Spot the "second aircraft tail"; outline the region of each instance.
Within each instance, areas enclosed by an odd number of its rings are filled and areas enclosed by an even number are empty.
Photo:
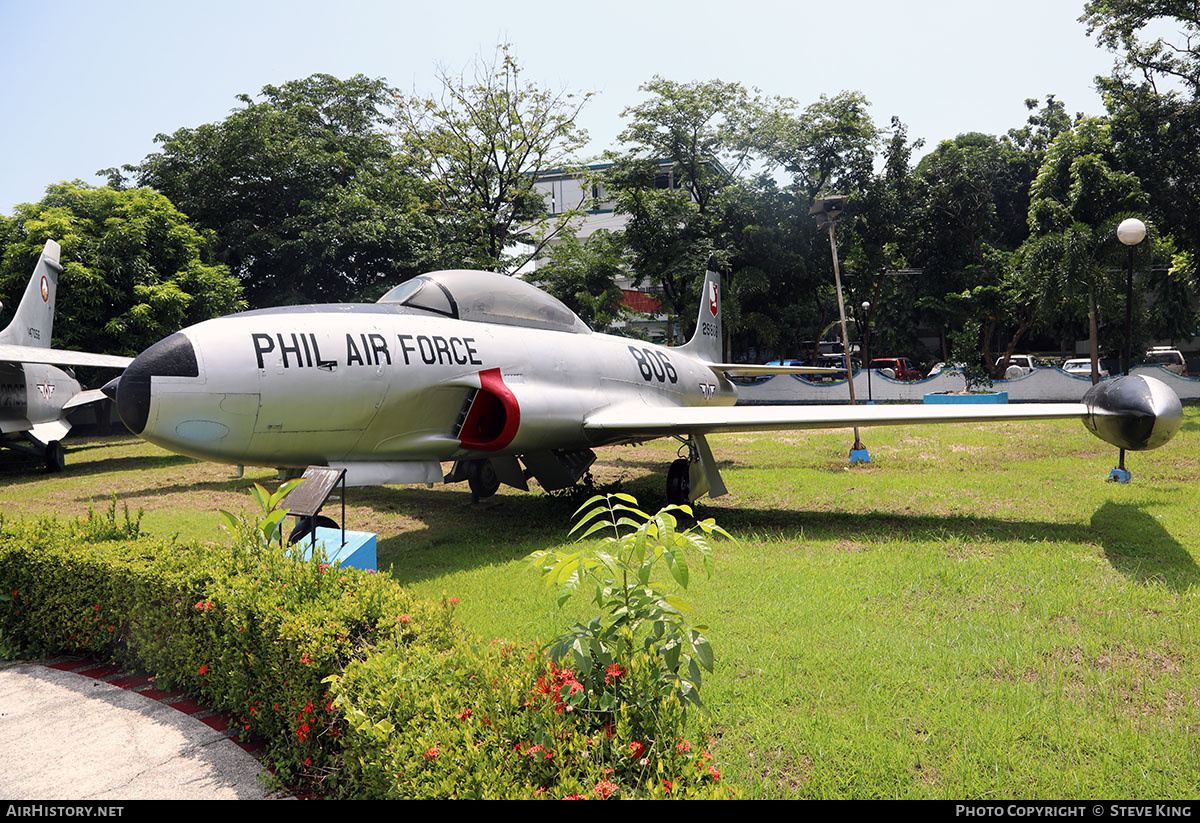
[[[60,245],[52,240],[47,240],[11,322],[0,333],[0,344],[22,345],[44,348],[50,347],[54,316],[57,281],[62,269],[60,262]]]

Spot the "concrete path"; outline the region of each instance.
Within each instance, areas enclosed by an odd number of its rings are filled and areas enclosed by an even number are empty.
[[[39,664],[0,661],[0,797],[12,800],[258,799],[271,797],[259,777],[263,770],[258,760],[224,734],[225,720],[219,715],[211,715],[192,702],[154,690],[148,679],[93,665],[81,674]]]

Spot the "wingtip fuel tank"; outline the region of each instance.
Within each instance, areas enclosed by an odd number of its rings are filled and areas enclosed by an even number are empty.
[[[1182,405],[1178,396],[1164,383],[1152,377],[1141,375],[1129,375],[1102,382],[1092,387],[1082,399],[1087,409],[1083,424],[1097,437],[1117,447],[1129,450],[1149,450],[1164,445],[1179,431],[1182,423]]]

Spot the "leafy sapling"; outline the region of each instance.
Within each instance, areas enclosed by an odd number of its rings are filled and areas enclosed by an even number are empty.
[[[550,658],[571,662],[598,700],[596,708],[610,710],[615,700],[607,673],[628,664],[640,647],[656,669],[654,678],[662,694],[674,692],[683,704],[700,705],[701,669],[713,672],[714,658],[704,625],[692,625],[688,616],[694,611],[688,602],[653,579],[657,567],[665,566],[678,588],[686,589],[690,579],[689,555],[699,558],[709,576],[713,567],[711,540],[714,535],[731,536],[710,518],[681,530],[676,513],[694,517],[690,506],[671,505],[652,515],[641,510],[633,496],[622,493],[590,497],[573,515],[577,550],[555,549],[533,553],[531,560],[540,566],[546,587],[560,589],[560,606],[582,587],[593,589],[592,600],[602,612],[586,624],[578,623],[548,646]],[[603,533],[599,544],[587,539]]]

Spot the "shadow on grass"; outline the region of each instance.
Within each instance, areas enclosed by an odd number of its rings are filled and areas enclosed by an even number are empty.
[[[1185,591],[1200,583],[1200,570],[1190,552],[1170,535],[1156,519],[1139,506],[1108,501],[1097,510],[1091,519],[1091,527],[1099,534],[1107,559],[1113,568],[1130,579],[1140,582],[1158,582],[1177,591]]]
[[[1112,558],[1113,548],[1120,546],[1124,560],[1113,565],[1133,575],[1140,568],[1145,579],[1166,579],[1183,588],[1200,579],[1200,574],[1189,554],[1146,514],[1126,505],[1100,511],[1090,524],[1070,524],[962,515],[927,515],[874,512],[857,513],[751,508],[721,508],[702,504],[695,507],[698,518],[713,517],[734,535],[746,537],[853,541],[867,543],[893,543],[898,540],[926,541],[973,540],[1019,543],[1103,543]],[[472,506],[469,494],[397,489],[372,489],[352,502],[389,514],[397,514],[418,520],[423,527],[378,540],[380,569],[392,568],[392,575],[404,584],[477,568],[510,563],[541,549],[567,543],[571,515],[586,497],[554,497],[536,494],[503,496],[495,507]],[[666,502],[646,489],[626,488],[642,502],[644,511],[655,511]],[[1130,558],[1125,534],[1136,535],[1133,539],[1142,549],[1142,555]]]

